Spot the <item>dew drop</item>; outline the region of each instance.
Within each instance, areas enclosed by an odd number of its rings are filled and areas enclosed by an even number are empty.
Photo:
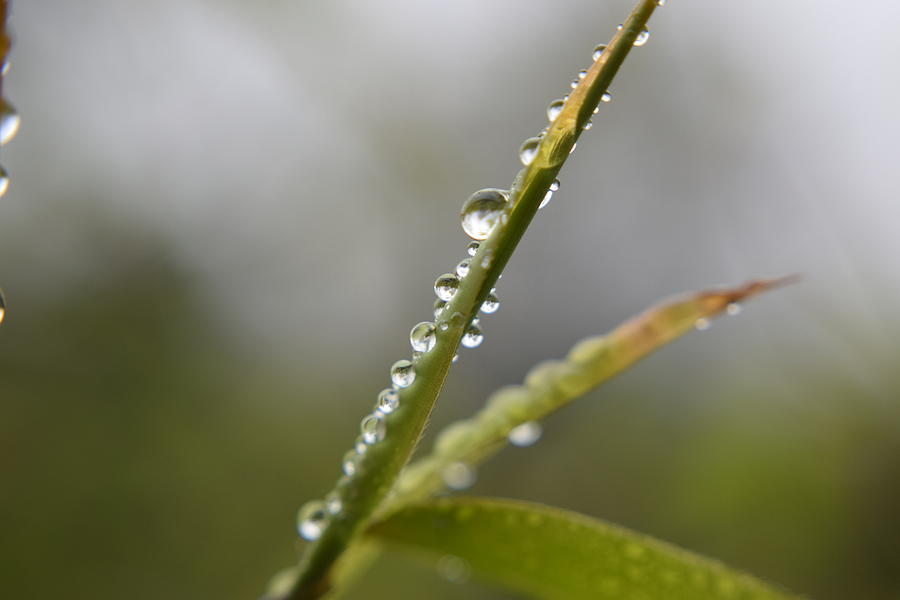
[[[580,81],[579,79],[575,79],[570,83],[570,87],[573,89],[577,88],[578,84],[579,86]]]
[[[5,98],[2,102],[2,108],[0,108],[0,145],[4,145],[14,138],[19,129],[20,123],[20,117],[16,110]]]
[[[449,329],[449,325],[446,321],[439,323],[438,327],[440,331],[446,331]]]
[[[579,80],[584,79],[587,77],[588,71],[586,70],[582,70],[578,72],[578,76],[577,74]]]
[[[633,42],[633,46],[637,47],[642,46],[648,41],[650,34],[649,30],[643,29],[638,35]]]
[[[8,59],[3,62],[2,66],[0,66],[0,76],[5,77],[8,73],[11,67],[11,64],[9,59]]]
[[[657,6],[661,6],[659,7],[665,6],[666,2],[666,0],[657,0]]]
[[[471,259],[466,258],[459,263],[456,268],[456,273],[459,278],[464,278],[469,272],[471,263]]]
[[[357,471],[360,455],[354,450],[349,450],[344,455],[342,459],[342,472],[348,477],[352,477]]]
[[[507,191],[498,189],[488,188],[479,191],[472,195],[464,204],[461,211],[461,220],[462,228],[469,237],[479,241],[487,239],[500,219],[501,215],[505,213],[509,203],[509,196]]]
[[[602,53],[606,50],[607,46],[604,44],[598,44],[594,49],[592,54],[592,58],[595,62],[601,57]]]
[[[592,121],[588,120],[583,126],[583,130],[585,131],[590,130],[593,126],[593,125]]]
[[[437,278],[434,284],[434,289],[437,296],[440,300],[450,301],[456,293],[459,287],[459,280],[456,275],[448,273]]]
[[[400,388],[405,388],[409,386],[414,382],[416,375],[415,369],[409,360],[399,360],[392,365],[390,374],[393,384]]]
[[[381,414],[376,412],[367,416],[361,421],[360,429],[364,443],[371,445],[375,444],[383,440],[386,434],[386,424],[384,418]]]
[[[481,312],[488,314],[493,314],[499,309],[500,303],[495,293],[491,292],[485,299],[481,306]]]
[[[490,250],[488,250],[482,259],[481,264],[482,268],[486,269],[490,268],[493,261],[493,252]]]
[[[565,101],[561,99],[557,99],[550,103],[547,108],[547,117],[550,122],[554,122],[562,111],[565,105]]]
[[[419,352],[428,352],[435,347],[436,339],[436,329],[434,324],[430,322],[420,322],[411,329],[410,334],[410,342],[413,350]]]
[[[9,187],[9,178],[7,173],[5,169],[0,165],[0,198],[5,194]]]
[[[540,138],[532,137],[524,141],[519,150],[519,156],[521,163],[525,166],[529,166],[534,160],[537,155],[540,144]]]
[[[340,495],[335,489],[325,496],[325,503],[327,511],[334,516],[342,511],[343,505]]]
[[[2,324],[4,320],[5,316],[5,299],[2,290],[0,290],[0,324]]]
[[[545,195],[538,207],[540,209],[544,207],[549,203],[552,198],[553,194],[559,189],[560,185],[559,180],[554,180],[550,185],[548,191]]]
[[[726,307],[726,314],[730,316],[736,316],[742,312],[742,307],[739,303],[731,302]]]
[[[480,243],[476,241],[468,243],[466,250],[469,257],[474,257],[480,247]]]
[[[520,447],[526,447],[532,445],[540,439],[543,431],[541,424],[535,421],[529,421],[514,428],[509,432],[508,437],[509,442],[514,445]]]
[[[695,329],[699,331],[705,331],[711,327],[711,322],[708,318],[701,317],[696,320],[694,324]]]
[[[398,392],[394,389],[388,388],[380,392],[377,399],[376,409],[383,414],[389,414],[395,411],[400,406],[400,400]]]
[[[368,450],[368,446],[361,435],[356,438],[354,446],[356,454],[360,456],[364,455]]]
[[[326,526],[328,521],[328,515],[325,504],[322,501],[314,500],[303,505],[298,512],[297,521],[298,534],[308,541],[315,541],[320,537]]]
[[[474,470],[464,463],[460,462],[455,462],[446,466],[442,471],[442,477],[446,486],[451,489],[456,490],[463,490],[469,488],[475,483],[476,475]]]
[[[593,111],[593,114],[598,114],[599,112],[599,107],[594,107]]]
[[[623,30],[624,28],[624,24],[619,24],[616,26],[616,30],[619,31]]]
[[[459,359],[459,355],[458,354],[454,354],[453,358],[451,360],[452,363],[456,363]]]
[[[475,348],[481,345],[484,339],[484,336],[481,329],[474,321],[467,329],[461,340],[461,345],[467,348]]]
[[[604,103],[608,103],[611,102],[612,98],[611,94],[609,92],[605,92],[600,96],[600,101]]]

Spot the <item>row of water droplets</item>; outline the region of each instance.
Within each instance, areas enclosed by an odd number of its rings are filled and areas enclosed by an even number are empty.
[[[14,138],[19,129],[20,119],[16,110],[6,98],[0,95],[0,146],[4,145]],[[9,177],[4,167],[0,163],[0,197],[4,196],[9,186]],[[0,90],[2,90],[2,83],[10,69],[10,63],[6,54],[0,58]],[[2,289],[0,289],[0,325],[4,321],[6,310],[6,304]],[[6,31],[5,14],[3,14],[4,21],[0,23],[0,36],[4,37],[2,41],[7,49],[8,35]]]
[[[354,445],[342,458],[343,477],[336,488],[323,500],[314,500],[305,504],[298,513],[298,533],[307,541],[319,539],[331,519],[341,514],[343,507],[340,490],[357,474],[363,457],[370,447],[383,441],[387,434],[387,416],[401,408],[399,391],[413,384],[416,377],[415,362],[435,347],[438,331],[446,331],[450,328],[448,306],[460,288],[461,282],[469,273],[482,242],[490,236],[498,224],[506,222],[510,208],[510,191],[488,187],[475,193],[463,205],[460,215],[462,230],[473,240],[467,247],[467,256],[458,263],[453,273],[446,273],[435,279],[434,288],[437,299],[434,304],[434,321],[421,322],[414,326],[409,334],[414,360],[400,360],[391,365],[390,376],[392,386],[379,392],[373,413],[363,418],[360,427],[361,432]],[[475,472],[469,465],[459,462],[447,465],[442,474],[445,484],[452,489],[465,489],[475,482]],[[509,442],[518,446],[527,446],[536,442],[542,434],[541,424],[529,421],[511,430],[509,434]],[[467,325],[460,342],[465,348],[477,348],[484,340],[479,318],[474,318]],[[519,158],[524,166],[529,166],[537,155],[546,128],[539,136],[526,140],[519,149]],[[491,314],[499,309],[499,301],[493,288],[480,307],[480,313]],[[548,120],[552,123],[562,111],[568,96],[551,103],[547,110]],[[539,207],[544,207],[559,188],[559,180],[554,180]],[[482,268],[489,269],[492,259],[491,253],[484,253],[480,258]],[[635,46],[644,45],[649,34],[645,29],[634,42]],[[601,56],[606,46],[597,46],[592,54],[595,61]],[[573,90],[588,73],[582,70],[572,85]],[[611,96],[605,92],[600,99],[604,102],[611,102]],[[590,129],[590,121],[583,128]]]

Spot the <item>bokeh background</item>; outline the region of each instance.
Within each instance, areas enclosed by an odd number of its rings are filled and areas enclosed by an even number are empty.
[[[432,280],[465,256],[457,209],[472,190],[507,186],[518,168],[516,148],[545,125],[544,111],[630,10],[631,0],[419,1],[19,0],[10,22],[16,38],[5,92],[23,115],[22,131],[2,152],[13,183],[0,202],[0,280],[9,308],[0,332],[0,572],[5,598],[256,598],[273,572],[295,560],[295,509],[330,489],[361,418],[387,380],[388,364],[408,354],[408,328],[430,316]],[[547,502],[608,519],[713,556],[820,599],[900,597],[900,177],[898,173],[900,5],[887,0],[859,3],[824,1],[691,2],[672,0],[652,18],[650,43],[631,54],[599,116],[562,172],[562,189],[536,219],[499,285],[501,310],[485,320],[485,345],[462,354],[429,431],[475,411],[493,388],[520,381],[528,368],[675,292],[798,272],[804,281],[750,303],[742,313],[677,342],[548,421],[537,446],[506,451],[482,469],[473,492]],[[426,565],[391,553],[349,598],[516,598],[487,584],[445,582]]]

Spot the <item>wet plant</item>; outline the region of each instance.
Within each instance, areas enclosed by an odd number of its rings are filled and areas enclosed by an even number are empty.
[[[613,100],[607,89],[630,51],[649,42],[648,20],[664,0],[641,0],[609,41],[588,53],[594,63],[577,74],[567,95],[548,104],[548,128],[520,144],[519,157],[523,167],[508,189],[482,189],[465,201],[460,214],[462,229],[471,240],[459,265],[434,280],[434,321],[418,323],[410,331],[411,356],[392,363],[386,388],[374,395],[373,411],[361,419],[359,435],[341,460],[342,476],[324,499],[307,502],[298,512],[297,532],[307,543],[298,565],[276,575],[265,598],[299,600],[338,595],[385,545],[395,545],[439,557],[438,567],[447,572],[472,572],[537,598],[786,598],[790,595],[747,575],[656,540],[583,515],[524,502],[479,498],[436,497],[448,490],[463,490],[473,483],[477,466],[507,444],[532,445],[541,437],[540,420],[614,376],[654,350],[694,329],[705,329],[718,314],[737,314],[741,302],[786,280],[758,280],[739,287],[700,292],[661,304],[629,320],[605,336],[588,338],[576,344],[565,358],[537,364],[521,385],[503,388],[490,397],[480,413],[447,427],[438,437],[431,453],[410,464],[410,460],[459,350],[477,348],[485,337],[479,320],[501,308],[495,285],[532,219],[560,187],[558,174],[583,132],[590,129],[601,104]]]

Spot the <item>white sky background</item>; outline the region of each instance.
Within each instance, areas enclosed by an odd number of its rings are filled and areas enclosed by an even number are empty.
[[[0,206],[1,282],[9,298],[103,270],[106,257],[93,256],[66,216],[82,203],[166,238],[215,299],[227,327],[268,353],[291,346],[370,368],[373,355],[387,365],[407,352],[405,331],[430,314],[432,280],[465,256],[456,212],[467,195],[480,188],[508,186],[517,170],[516,148],[545,125],[544,106],[568,91],[568,83],[631,8],[631,2],[418,2],[159,0],[155,2],[32,0],[14,3],[12,68],[4,90],[23,115],[22,130],[2,154],[13,184]],[[603,109],[562,173],[562,189],[538,216],[500,286],[501,311],[484,320],[490,362],[516,376],[536,359],[562,354],[576,339],[605,329],[663,296],[712,284],[800,272],[804,283],[756,302],[720,336],[713,331],[676,358],[688,365],[700,352],[709,366],[730,360],[786,376],[798,366],[839,371],[877,390],[876,366],[896,364],[900,298],[900,179],[898,172],[900,4],[886,0],[865,3],[671,0],[652,19],[650,41],[628,58]]]

